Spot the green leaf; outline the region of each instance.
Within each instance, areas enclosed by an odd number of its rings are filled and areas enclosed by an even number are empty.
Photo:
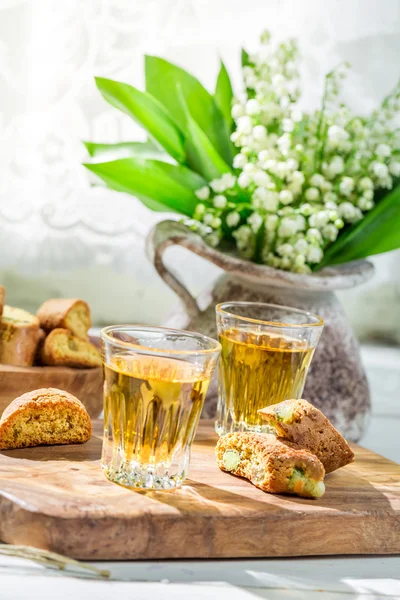
[[[230,139],[230,133],[224,119],[213,98],[197,79],[179,67],[163,59],[153,56],[145,56],[146,90],[163,104],[172,116],[179,128],[185,131],[186,123],[185,111],[179,98],[179,85],[192,117],[203,131],[220,154],[228,164],[232,164],[232,149]]]
[[[110,160],[139,156],[143,158],[162,158],[160,157],[171,158],[166,153],[151,141],[145,142],[125,142],[113,144],[99,143],[85,141],[83,142],[89,154],[92,158],[98,158]]]
[[[184,145],[184,138],[183,134],[179,129],[163,105],[157,99],[152,97],[149,93],[142,92],[127,84],[103,78],[95,78],[96,84],[103,96],[111,105],[124,112],[145,128],[149,135],[155,140],[174,158],[179,162],[185,162]]]
[[[193,169],[202,175],[208,180],[220,178],[222,174],[231,172],[230,168],[221,157],[212,144],[206,135],[193,119],[189,115],[188,120],[188,138],[186,139],[185,146],[188,164]]]
[[[181,165],[175,165],[159,161],[140,158],[127,158],[108,162],[83,165],[103,180],[111,189],[131,194],[137,197],[151,210],[162,212],[171,211],[191,216],[198,201],[194,193],[195,190],[205,185],[206,181],[196,173]]]
[[[233,120],[231,115],[233,92],[229,75],[223,62],[221,62],[216,84],[216,88],[214,98],[217,105],[223,115],[229,131],[232,131]]]
[[[241,59],[242,69],[248,66],[252,66],[252,64],[250,60],[250,57],[246,50],[242,48],[241,51]],[[255,91],[254,89],[246,88],[247,93],[247,97],[250,99],[255,97]]]
[[[188,165],[194,170],[202,175],[209,180],[220,177],[222,174],[231,172],[230,168],[221,157],[209,139],[193,118],[192,118],[181,89],[178,89],[178,97],[185,112],[187,136],[185,142],[185,147]]]
[[[265,243],[266,231],[265,222],[263,221],[256,234],[255,245],[255,251],[254,258],[255,262],[259,264],[263,264],[262,256],[264,244]]]
[[[383,198],[376,205],[362,220],[350,227],[340,235],[336,241],[326,250],[323,261],[318,266],[318,270],[323,267],[363,258],[400,248],[400,184]]]
[[[249,65],[250,64],[249,55],[246,50],[242,48],[241,51],[241,62],[242,68]]]

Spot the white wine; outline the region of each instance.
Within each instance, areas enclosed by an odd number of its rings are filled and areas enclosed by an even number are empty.
[[[165,487],[163,481],[175,481],[178,486],[186,474],[190,453],[189,449],[196,431],[211,374],[204,374],[204,370],[191,362],[184,360],[136,354],[137,355],[115,355],[110,364],[104,366],[105,375],[104,394],[104,429],[103,464],[108,466],[104,469],[107,476],[118,483],[135,487]],[[136,478],[130,479],[125,473],[136,472]]]
[[[217,424],[218,433],[223,434],[232,431],[262,431],[267,429],[265,423],[257,412],[261,408],[287,399],[301,397],[306,376],[314,351],[307,341],[270,333],[261,333],[251,330],[231,328],[222,332],[219,337],[222,348],[219,366],[219,394]]]

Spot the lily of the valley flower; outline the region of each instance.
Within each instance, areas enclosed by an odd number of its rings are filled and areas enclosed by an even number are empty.
[[[375,111],[370,118],[354,115],[348,107],[338,102],[338,95],[347,66],[343,64],[326,76],[323,108],[307,114],[297,106],[300,95],[297,44],[293,41],[281,42],[274,49],[269,33],[261,36],[261,51],[249,56],[249,63],[242,68],[246,92],[234,99],[231,113],[234,124],[231,139],[236,150],[232,166],[233,172],[224,174],[194,192],[201,203],[197,204],[190,226],[215,248],[227,236],[234,241],[241,255],[247,258],[261,260],[267,265],[300,273],[309,273],[323,258],[325,249],[336,240],[346,226],[357,222],[374,207],[375,190],[392,188],[394,178],[400,177],[400,131],[391,122],[400,108],[400,85],[383,101],[382,110]]]

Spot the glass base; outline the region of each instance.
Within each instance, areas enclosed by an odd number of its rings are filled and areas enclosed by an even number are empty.
[[[102,465],[103,472],[111,482],[130,488],[146,490],[172,490],[180,487],[186,477],[186,471],[178,475],[171,476],[164,474],[155,473],[155,468],[150,466],[145,468],[137,464],[130,463],[117,468],[113,468],[109,466]]]
[[[271,434],[276,435],[275,430],[267,424],[259,425],[261,424],[252,425],[244,422],[229,420],[224,421],[217,420],[215,424],[215,429],[216,433],[220,436],[224,435],[228,433],[245,432],[261,433],[266,434]]]

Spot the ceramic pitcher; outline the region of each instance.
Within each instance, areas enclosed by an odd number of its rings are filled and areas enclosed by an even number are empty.
[[[367,380],[360,358],[359,346],[343,308],[333,291],[353,287],[369,279],[373,273],[373,265],[366,261],[358,261],[324,269],[313,275],[300,275],[245,261],[233,255],[220,252],[211,248],[197,235],[181,223],[167,220],[157,224],[150,233],[147,240],[147,252],[160,276],[177,294],[181,301],[164,325],[200,332],[216,338],[215,304],[227,301],[252,301],[272,303],[304,309],[317,314],[325,320],[325,326],[308,374],[303,396],[326,414],[339,431],[349,440],[358,441],[363,435],[370,412],[370,398]],[[166,266],[163,260],[164,251],[172,245],[182,246],[220,267],[224,272],[212,286],[195,299],[181,282]],[[203,417],[214,417],[217,400],[217,386],[215,377],[204,405]]]

